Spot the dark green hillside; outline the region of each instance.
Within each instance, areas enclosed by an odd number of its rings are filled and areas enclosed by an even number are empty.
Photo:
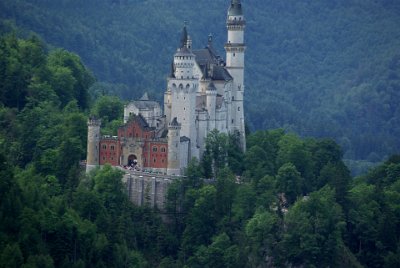
[[[246,58],[247,104],[246,108],[248,124],[253,129],[261,129],[283,127],[304,136],[333,137],[344,147],[345,158],[378,161],[390,154],[400,150],[399,94],[400,90],[400,2],[395,0],[373,1],[343,0],[301,1],[244,0],[245,13],[248,21],[246,36],[248,47]],[[138,97],[146,90],[161,101],[166,79],[171,60],[179,39],[179,32],[184,20],[188,21],[195,48],[203,46],[209,33],[213,33],[216,45],[222,55],[226,35],[224,22],[228,1],[204,1],[108,0],[56,0],[1,0],[0,5],[0,15],[2,19],[23,29],[36,31],[49,44],[64,47],[77,53],[93,71],[99,80],[113,85],[103,84],[96,87],[97,92],[108,91],[127,99]]]
[[[117,97],[101,96],[89,108],[87,99],[89,88],[94,80],[77,55],[59,48],[46,53],[47,45],[36,38],[19,39],[12,35],[0,36],[0,268],[20,267],[24,268],[145,267],[175,268],[185,267],[400,267],[400,156],[394,156],[362,177],[352,178],[342,159],[342,149],[331,139],[300,138],[281,129],[258,131],[247,136],[248,149],[244,154],[239,150],[237,136],[211,131],[206,139],[206,150],[201,162],[193,160],[188,166],[185,177],[173,181],[168,189],[165,211],[153,210],[146,200],[143,207],[137,207],[130,202],[122,181],[122,171],[106,166],[85,175],[78,161],[85,158],[88,113],[95,114],[104,120],[106,131],[114,131],[122,115],[122,103]]]

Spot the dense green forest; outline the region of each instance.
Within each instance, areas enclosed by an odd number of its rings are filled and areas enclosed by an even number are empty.
[[[207,138],[205,156],[201,162],[193,160],[187,168],[186,177],[173,182],[169,189],[165,211],[157,211],[147,206],[137,207],[129,202],[121,177],[121,172],[108,166],[88,174],[83,173],[78,161],[85,158],[86,138],[86,122],[88,114],[96,114],[104,120],[111,131],[118,122],[123,103],[115,97],[103,96],[95,100],[90,100],[89,89],[95,81],[78,56],[62,49],[53,49],[47,53],[46,45],[37,38],[21,39],[12,34],[0,37],[0,268],[26,267],[213,267],[400,267],[400,156],[393,156],[364,176],[353,178],[342,160],[342,149],[331,139],[303,138],[280,129],[250,133],[247,138],[248,150],[243,155],[237,147],[237,138],[213,131]]]
[[[270,0],[243,0],[247,20],[246,39],[248,49],[246,55],[246,113],[247,123],[252,130],[283,128],[304,137],[331,137],[343,147],[344,159],[361,160],[368,166],[368,162],[377,162],[400,150],[400,105],[400,54],[398,49],[400,45],[400,2],[396,0],[323,0],[319,1],[299,0],[276,1]],[[50,45],[65,48],[78,54],[99,80],[91,89],[92,96],[104,93],[121,96],[125,100],[140,97],[145,90],[153,97],[160,100],[165,89],[169,65],[179,40],[179,32],[184,20],[189,21],[189,30],[194,42],[194,47],[204,47],[210,32],[214,35],[215,46],[223,56],[223,45],[226,39],[225,14],[229,1],[204,0],[200,1],[116,0],[1,0],[0,5],[1,31],[7,32],[18,27],[17,32],[23,36],[33,30]],[[350,165],[356,169],[358,165]]]

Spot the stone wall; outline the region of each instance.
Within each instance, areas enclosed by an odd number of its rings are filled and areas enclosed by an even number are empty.
[[[169,176],[139,172],[132,172],[124,175],[124,181],[126,185],[129,198],[133,203],[139,206],[147,205],[158,209],[163,210],[165,206],[167,192],[169,184],[173,181],[173,177]]]

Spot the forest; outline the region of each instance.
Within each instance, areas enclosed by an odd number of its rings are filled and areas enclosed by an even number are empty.
[[[400,155],[393,155],[363,176],[353,177],[343,161],[344,152],[332,138],[304,138],[282,129],[252,131],[247,136],[248,150],[244,153],[238,150],[237,137],[213,131],[207,136],[205,157],[200,161],[192,160],[183,179],[175,181],[169,188],[165,210],[161,211],[148,206],[136,207],[128,200],[121,172],[108,166],[85,175],[79,161],[85,158],[88,114],[95,114],[105,122],[106,131],[113,131],[121,118],[123,101],[115,97],[105,95],[95,98],[89,92],[96,80],[77,54],[58,48],[51,48],[34,35],[23,40],[14,34],[4,34],[0,39],[0,268],[71,267],[285,267],[400,267]]]
[[[251,131],[281,128],[303,137],[333,138],[342,148],[346,163],[354,173],[363,172],[400,150],[400,105],[400,56],[398,48],[400,44],[400,2],[396,0],[322,0],[318,1],[300,0],[275,1],[271,0],[242,0],[247,21],[246,36],[246,86],[245,109],[247,124]],[[1,0],[0,5],[0,31],[4,33],[15,31],[19,37],[28,37],[32,31],[53,47],[62,47],[79,55],[84,63],[92,70],[97,82],[90,88],[90,94],[94,96],[105,94],[119,96],[125,101],[140,97],[145,90],[154,98],[160,101],[165,90],[169,66],[179,41],[179,33],[184,21],[188,21],[189,32],[197,49],[206,45],[208,33],[212,33],[217,51],[224,56],[223,45],[226,40],[225,18],[229,1],[204,0],[200,1],[116,0]]]

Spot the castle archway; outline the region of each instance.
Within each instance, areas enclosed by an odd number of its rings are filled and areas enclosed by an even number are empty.
[[[137,164],[137,159],[136,155],[132,154],[133,155],[129,155],[128,160],[128,166],[133,166]]]

